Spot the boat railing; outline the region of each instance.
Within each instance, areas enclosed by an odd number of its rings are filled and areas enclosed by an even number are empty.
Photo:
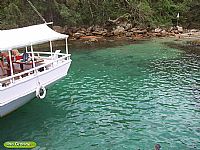
[[[34,52],[34,55],[35,57],[37,53],[37,57],[38,56],[45,61],[39,65],[34,68],[29,69],[15,74],[12,76],[10,76],[0,79],[0,88],[7,87],[15,83],[16,83],[16,81],[29,76],[33,74],[33,75],[37,75],[38,73],[43,71],[52,69],[56,67],[56,65],[58,65],[66,60],[70,60],[70,58],[71,54],[66,54],[60,53],[56,54],[60,57],[52,59],[50,56],[50,59],[46,59],[48,55],[52,56],[52,53],[48,52]],[[42,55],[47,55],[46,57]],[[54,52],[53,54],[55,54]],[[47,60],[49,61],[46,61]]]

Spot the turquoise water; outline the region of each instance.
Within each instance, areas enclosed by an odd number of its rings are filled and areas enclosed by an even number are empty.
[[[147,41],[143,43],[127,45],[110,48],[84,50],[74,49],[72,53],[73,62],[67,77],[57,83],[49,89],[47,97],[43,100],[36,99],[9,115],[0,119],[0,149],[3,149],[2,142],[15,140],[20,141],[34,141],[39,145],[34,149],[47,150],[85,150],[94,149],[103,150],[107,149],[120,150],[128,149],[139,150],[153,150],[156,143],[161,145],[162,150],[187,150],[200,149],[200,73],[199,69],[200,63],[200,57],[195,54],[191,54],[175,49],[169,48],[157,41]]]

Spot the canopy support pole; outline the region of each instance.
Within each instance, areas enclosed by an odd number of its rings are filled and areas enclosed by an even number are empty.
[[[53,52],[52,41],[50,41],[50,48],[51,54],[51,58],[53,58]]]
[[[66,54],[68,54],[68,41],[67,43],[68,38],[66,38]]]
[[[14,75],[13,71],[12,58],[11,54],[11,50],[8,51],[9,55],[10,67],[11,76],[12,78],[12,82],[10,83],[14,83],[14,80],[13,75]]]
[[[53,60],[53,52],[52,41],[50,41],[50,46],[51,56],[51,60]],[[53,63],[51,63],[51,67],[53,67]]]
[[[26,45],[26,53],[28,53],[28,47]]]
[[[35,70],[34,74],[37,74],[37,70],[34,68],[36,67],[35,63],[33,50],[33,46],[31,44],[31,51],[32,57],[33,67]]]

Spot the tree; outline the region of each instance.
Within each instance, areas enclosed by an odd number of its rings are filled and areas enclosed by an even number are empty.
[[[151,26],[155,27],[160,26],[170,26],[175,25],[177,13],[180,13],[180,24],[190,27],[199,27],[200,18],[199,20],[200,12],[200,0],[30,0],[47,22],[53,21],[57,25],[79,26],[104,25],[109,19],[114,20],[122,16],[137,26]],[[0,29],[8,28],[19,27],[28,25],[41,23],[43,22],[39,16],[34,11],[26,0],[0,0]]]

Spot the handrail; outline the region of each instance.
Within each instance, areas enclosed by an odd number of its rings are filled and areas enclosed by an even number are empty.
[[[71,55],[69,54],[62,54],[63,56],[59,58],[50,60],[50,62],[43,64],[31,69],[18,73],[12,76],[6,77],[2,79],[0,79],[0,82],[7,81],[5,80],[10,80],[14,78],[19,76],[19,77],[23,75],[34,71],[49,65],[54,63],[55,62],[59,62],[57,61],[63,60]]]
[[[32,53],[37,54],[49,54],[50,56],[51,52],[40,52],[36,51]],[[58,53],[56,54],[59,55],[71,56],[71,54]],[[26,53],[30,53],[32,52],[28,52]],[[55,54],[54,52],[53,54]]]

